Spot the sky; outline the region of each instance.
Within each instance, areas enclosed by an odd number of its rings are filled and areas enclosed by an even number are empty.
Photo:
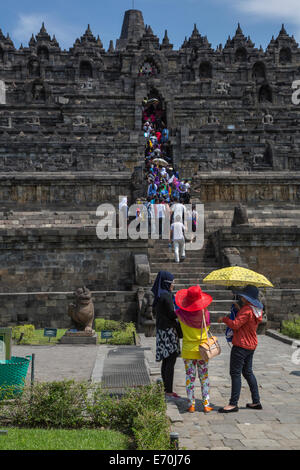
[[[175,49],[180,48],[186,36],[190,38],[195,22],[200,33],[207,36],[209,41],[215,49],[219,44],[225,45],[229,35],[234,36],[239,21],[245,36],[250,36],[256,47],[267,47],[273,35],[277,38],[283,22],[288,33],[295,36],[296,41],[300,44],[300,9],[299,0],[118,0],[53,0],[49,1],[41,0],[14,0],[10,2],[4,2],[5,6],[1,9],[0,26],[4,34],[9,33],[17,49],[22,43],[26,48],[33,32],[34,36],[39,32],[43,21],[48,32],[51,36],[55,35],[62,49],[68,49],[73,46],[76,39],[84,34],[88,24],[96,38],[99,34],[105,48],[108,48],[110,40],[116,41],[120,36],[125,11],[134,8],[142,11],[145,24],[151,25],[154,33],[162,40],[166,28],[169,38]]]

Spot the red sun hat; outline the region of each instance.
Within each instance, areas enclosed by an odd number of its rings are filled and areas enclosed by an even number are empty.
[[[204,293],[201,289],[199,285],[197,285],[189,288],[178,291],[175,297],[175,301],[178,307],[183,310],[191,312],[195,312],[201,310],[205,308],[212,303],[213,299],[209,294]]]

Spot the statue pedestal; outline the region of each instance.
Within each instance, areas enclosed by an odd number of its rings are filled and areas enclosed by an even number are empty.
[[[97,340],[98,338],[97,334],[93,332],[89,333],[82,331],[76,331],[68,330],[65,334],[60,340],[60,344],[74,344],[72,345],[78,344],[82,345],[83,344],[97,344]]]

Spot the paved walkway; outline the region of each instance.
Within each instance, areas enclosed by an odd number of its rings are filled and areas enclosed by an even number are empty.
[[[295,351],[292,347],[268,336],[259,336],[259,344],[254,357],[254,369],[259,385],[263,411],[246,410],[245,404],[251,401],[249,390],[244,378],[239,408],[239,412],[226,415],[213,411],[207,415],[202,412],[200,385],[196,386],[196,412],[192,414],[187,413],[187,401],[184,383],[185,377],[182,359],[177,360],[175,372],[175,391],[183,398],[168,401],[168,413],[172,422],[172,430],[179,433],[180,447],[188,450],[213,449],[300,449],[300,364],[294,364],[290,358]],[[93,345],[80,346],[59,345],[55,346],[13,346],[13,355],[22,356],[35,353],[35,380],[40,382],[67,379],[100,381],[110,352],[115,346]],[[230,396],[229,360],[230,350],[224,338],[221,337],[222,354],[210,362],[209,372],[211,391],[211,402],[216,409],[227,404]],[[145,351],[146,364],[149,370],[151,381],[155,382],[160,375],[160,364],[155,363],[155,339],[141,336],[141,346],[149,349]],[[27,379],[30,380],[30,368]]]
[[[254,370],[259,386],[263,410],[257,411],[249,410],[245,407],[246,403],[252,402],[247,382],[242,378],[242,390],[239,405],[239,412],[224,415],[214,411],[206,415],[202,412],[200,383],[196,381],[196,411],[193,415],[187,412],[188,406],[184,384],[185,378],[184,367],[182,359],[178,359],[175,367],[174,389],[183,399],[169,400],[168,412],[172,422],[172,430],[179,433],[180,446],[189,450],[208,449],[231,449],[235,450],[264,449],[300,449],[300,364],[296,365],[291,361],[291,357],[295,350],[290,346],[267,336],[259,336],[259,344],[254,356]],[[230,349],[224,338],[220,337],[222,352],[220,356],[212,360],[209,366],[210,389],[211,404],[217,409],[227,404],[230,398],[231,384],[229,373],[229,367]],[[146,352],[152,380],[156,381],[159,371],[154,361],[155,339],[142,337],[142,345],[150,347],[151,351]],[[300,350],[298,357],[300,359]]]

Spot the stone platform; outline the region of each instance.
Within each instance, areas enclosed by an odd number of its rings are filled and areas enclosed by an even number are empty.
[[[86,344],[97,344],[97,335],[96,333],[90,334],[83,332],[73,332],[67,331],[64,336],[60,339],[60,343],[63,344],[79,345]]]

